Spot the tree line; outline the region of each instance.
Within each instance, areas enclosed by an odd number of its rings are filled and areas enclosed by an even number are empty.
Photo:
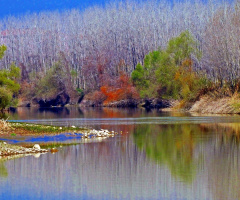
[[[166,1],[152,1],[145,2],[126,2],[110,3],[104,7],[92,7],[82,11],[76,9],[63,12],[44,12],[14,17],[7,17],[0,21],[0,44],[6,45],[7,49],[3,58],[0,62],[0,69],[10,69],[11,63],[14,63],[21,68],[22,79],[31,84],[45,76],[51,68],[56,68],[56,64],[64,58],[64,65],[63,70],[67,70],[74,88],[87,93],[97,91],[105,91],[107,82],[108,87],[119,83],[119,80],[125,76],[131,77],[134,70],[139,70],[140,66],[145,66],[146,55],[152,52],[161,52],[160,57],[168,52],[169,42],[187,30],[194,42],[194,47],[200,54],[191,53],[189,60],[192,70],[198,74],[203,74],[213,82],[221,87],[227,83],[232,88],[237,88],[239,83],[240,55],[240,42],[239,38],[240,30],[240,16],[239,3],[217,2],[188,1],[171,3]],[[171,66],[166,64],[165,70],[172,71]],[[178,67],[183,64],[177,63]],[[141,69],[146,71],[145,67]]]

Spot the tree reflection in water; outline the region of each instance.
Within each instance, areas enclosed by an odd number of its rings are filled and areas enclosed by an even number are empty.
[[[0,176],[1,178],[5,178],[8,177],[8,172],[6,166],[5,168],[5,164],[4,161],[0,161]]]
[[[240,159],[238,159],[240,152],[239,144],[240,132],[240,125],[237,123],[221,123],[219,124],[208,124],[190,125],[186,124],[182,125],[161,125],[155,126],[149,125],[139,126],[135,128],[134,135],[134,139],[135,143],[140,150],[145,152],[148,158],[155,161],[160,164],[167,166],[171,173],[178,179],[187,183],[193,183],[194,178],[197,177],[197,173],[199,173],[203,183],[208,185],[209,192],[213,194],[213,199],[240,199],[240,194],[239,190],[240,182]]]
[[[201,160],[201,156],[194,157],[194,147],[197,142],[199,142],[199,137],[195,137],[196,135],[202,133],[201,126],[191,125],[186,124],[184,125],[164,125],[154,126],[150,125],[138,126],[135,130],[134,134],[134,138],[135,142],[139,149],[144,150],[149,158],[156,161],[161,164],[167,165],[172,174],[177,177],[186,182],[192,182],[193,179],[196,173],[196,168]]]

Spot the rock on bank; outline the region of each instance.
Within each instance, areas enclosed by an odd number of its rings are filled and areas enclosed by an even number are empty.
[[[27,154],[44,153],[49,151],[45,149],[41,149],[39,145],[36,144],[32,147],[34,148],[27,148],[19,146],[7,144],[6,142],[0,142],[0,156],[5,156],[21,154]]]

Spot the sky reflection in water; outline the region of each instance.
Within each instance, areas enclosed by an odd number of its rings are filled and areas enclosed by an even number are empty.
[[[55,154],[45,154],[37,158],[31,156],[0,162],[0,199],[16,199],[16,197],[24,199],[124,199],[240,199],[240,194],[239,190],[240,182],[239,137],[240,125],[236,122],[240,121],[238,116],[210,116],[192,117],[177,113],[145,112],[141,110],[116,110],[112,109],[98,110],[84,110],[80,115],[78,111],[70,110],[64,119],[57,120],[57,114],[52,122],[61,123],[65,120],[82,123],[83,119],[78,119],[78,117],[86,118],[85,122],[96,128],[112,129],[117,131],[122,130],[124,135],[113,138],[109,138],[100,143],[92,143],[72,145],[63,147]],[[22,111],[21,115],[11,115],[11,119],[34,119],[32,114],[27,114]],[[165,121],[172,118],[179,123],[153,123],[160,120]],[[38,120],[46,122],[48,120],[41,120],[41,114],[35,112]],[[104,123],[90,124],[97,121],[115,122],[113,123]],[[129,120],[135,123],[125,124]],[[102,115],[105,119],[98,120]],[[46,111],[45,118],[49,117]],[[53,117],[53,113],[49,112],[50,116]],[[91,115],[94,119],[88,119]],[[58,117],[63,118],[63,114]]]

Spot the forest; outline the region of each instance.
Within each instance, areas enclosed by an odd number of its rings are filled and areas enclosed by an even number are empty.
[[[211,93],[218,97],[231,96],[239,92],[240,72],[240,2],[231,3],[218,1],[187,1],[170,3],[166,1],[151,1],[145,2],[129,1],[118,3],[110,3],[103,7],[92,7],[83,11],[77,10],[69,10],[62,12],[44,12],[24,15],[16,17],[10,16],[0,20],[0,108],[4,109],[10,106],[17,105],[17,98],[19,103],[31,100],[32,104],[38,104],[43,107],[79,103],[83,99],[93,102],[89,105],[109,105],[109,103],[124,100],[132,100],[133,104],[140,99],[152,98],[180,100],[184,106],[199,99],[201,95]]]

